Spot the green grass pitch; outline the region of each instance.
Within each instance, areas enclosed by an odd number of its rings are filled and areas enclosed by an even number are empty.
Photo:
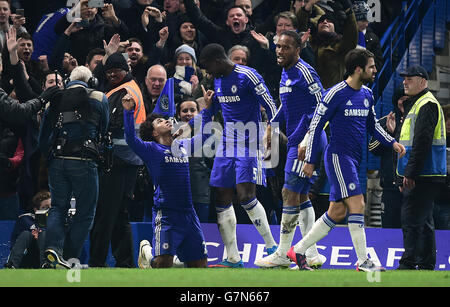
[[[189,269],[177,268],[169,269],[149,270],[109,268],[105,269],[67,270],[28,270],[24,269],[10,270],[0,270],[0,287],[29,287],[42,286],[65,287],[176,287],[450,287],[450,271],[388,271],[375,274],[359,272],[355,270],[330,270],[300,271],[269,269]]]

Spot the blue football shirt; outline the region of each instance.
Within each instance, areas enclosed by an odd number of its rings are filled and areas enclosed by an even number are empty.
[[[334,153],[351,157],[357,161],[361,161],[362,155],[362,146],[366,146],[365,141],[366,130],[386,146],[391,146],[395,140],[380,126],[376,118],[374,107],[374,100],[372,92],[369,88],[363,85],[360,90],[355,90],[346,83],[346,81],[342,81],[325,92],[322,101],[317,107],[310,125],[310,137],[306,152],[305,160],[310,163],[316,164],[318,155],[315,153],[320,138],[320,134],[326,122],[329,121],[330,129],[330,138],[327,151]]]
[[[265,110],[270,121],[276,112],[276,106],[270,93],[262,77],[255,69],[245,66],[236,64],[231,74],[214,80],[215,95],[214,100],[215,106],[220,105],[224,121],[223,138],[223,148],[227,148],[227,144],[231,144],[234,148],[233,157],[237,154],[249,155],[248,148],[259,148],[250,146],[250,144],[258,144],[261,137],[261,131],[260,127],[261,117],[261,105]],[[224,152],[223,156],[227,156]]]
[[[323,92],[323,88],[319,77],[316,71],[311,66],[300,58],[295,65],[287,70],[283,69],[280,84],[280,95],[281,105],[271,122],[284,120],[286,124],[286,135],[288,139],[287,147],[297,146],[303,139],[307,131],[317,105],[321,100]]]
[[[204,139],[209,135],[201,134],[189,139],[175,140],[171,147],[155,142],[149,142],[143,141],[136,136],[133,117],[134,111],[130,111],[124,110],[124,125],[126,140],[131,149],[142,159],[148,169],[153,181],[155,187],[154,204],[154,209],[167,208],[178,210],[193,210],[189,170],[189,158],[192,154],[197,137]],[[202,119],[202,128],[207,123],[211,121],[211,115],[208,109],[204,109],[201,113]]]

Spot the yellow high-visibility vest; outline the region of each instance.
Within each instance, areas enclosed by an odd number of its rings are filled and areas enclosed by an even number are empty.
[[[420,176],[424,177],[431,176],[446,176],[446,132],[444,116],[442,108],[436,98],[429,91],[420,97],[414,104],[404,120],[401,131],[399,143],[405,146],[406,152],[405,156],[398,159],[397,168],[397,174],[404,177],[404,171],[409,159],[413,144],[415,126],[418,114],[422,106],[429,102],[435,103],[438,107],[439,118],[434,130],[432,146],[429,154],[427,155],[424,167],[420,172]]]

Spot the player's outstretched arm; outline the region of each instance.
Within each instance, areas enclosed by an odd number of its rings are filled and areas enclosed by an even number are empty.
[[[134,116],[135,102],[131,95],[127,94],[122,98],[122,105],[124,109],[123,116],[124,114],[124,128],[125,138],[127,143],[134,152],[145,162],[151,159],[151,152],[149,142],[145,142],[140,139],[136,136],[134,121]]]

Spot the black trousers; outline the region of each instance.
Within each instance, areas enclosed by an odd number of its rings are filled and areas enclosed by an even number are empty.
[[[381,200],[383,208],[382,217],[382,228],[401,228],[401,209],[403,201],[403,194],[399,191],[398,187],[393,188],[384,188],[383,191]]]
[[[137,176],[138,166],[125,163],[115,163],[115,164],[109,173],[101,174],[99,178],[99,198],[93,225],[90,235],[90,247],[89,266],[94,267],[107,267],[106,261],[110,245],[112,253],[116,262],[114,266],[118,267],[135,268],[134,257],[134,247],[128,209],[132,200]]]
[[[400,265],[411,268],[417,267],[420,269],[425,269],[434,270],[436,262],[436,252],[435,231],[433,219],[433,203],[439,193],[440,185],[433,182],[426,182],[417,180],[414,189],[403,191],[403,203],[401,211],[401,217],[404,247],[405,251],[399,261]]]

